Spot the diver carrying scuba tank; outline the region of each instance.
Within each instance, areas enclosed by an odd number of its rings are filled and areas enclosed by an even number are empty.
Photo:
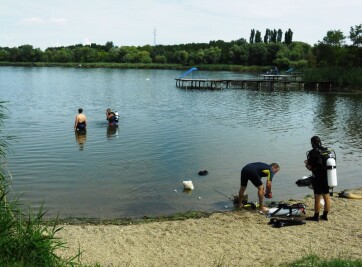
[[[119,118],[118,112],[117,111],[113,112],[109,107],[106,111],[106,118],[109,123],[109,125],[114,125],[118,124]]]
[[[306,219],[315,221],[319,221],[320,200],[322,196],[325,202],[323,216],[322,214],[321,219],[325,220],[329,220],[326,218],[330,208],[330,204],[329,189],[335,187],[337,184],[336,166],[335,164],[336,160],[336,156],[333,150],[322,146],[321,139],[317,136],[313,136],[311,139],[311,144],[313,149],[307,152],[307,160],[304,161],[306,168],[312,172],[314,177],[313,182],[313,186],[315,201],[315,212],[314,216]]]

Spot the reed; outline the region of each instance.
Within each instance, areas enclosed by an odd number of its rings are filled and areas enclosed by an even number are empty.
[[[303,72],[303,80],[308,81],[324,81],[333,83],[341,89],[346,88],[360,90],[362,89],[362,68],[357,68],[327,67],[323,67],[319,68],[307,69]]]
[[[6,172],[5,157],[8,146],[8,141],[12,138],[3,135],[3,122],[6,118],[5,113],[5,102],[0,101],[0,266],[38,267],[45,266],[74,266],[79,265],[76,260],[79,260],[80,252],[74,257],[67,259],[63,259],[56,255],[56,250],[66,245],[54,235],[63,228],[57,226],[56,219],[51,226],[43,224],[43,217],[46,212],[41,208],[35,216],[31,211],[23,212],[21,208],[23,208],[18,198],[10,200],[7,197],[10,191],[10,187],[8,180],[10,173]]]

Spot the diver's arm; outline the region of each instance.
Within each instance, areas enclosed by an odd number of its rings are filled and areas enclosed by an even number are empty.
[[[270,194],[271,192],[272,186],[272,182],[269,180],[267,180],[266,185],[266,194]]]
[[[75,120],[74,129],[76,129],[78,122],[78,116],[76,116]]]

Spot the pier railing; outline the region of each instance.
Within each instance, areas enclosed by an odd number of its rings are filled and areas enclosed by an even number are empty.
[[[278,88],[284,89],[297,88],[300,90],[306,89],[319,91],[320,90],[327,91],[331,91],[333,87],[333,83],[329,82],[304,81],[301,79],[301,75],[269,75],[261,75],[257,78],[246,79],[202,79],[176,78],[176,87],[186,89],[216,89],[220,90],[225,89],[236,88],[234,89],[241,88],[241,89],[248,88],[255,88],[260,89],[264,88],[272,90]]]

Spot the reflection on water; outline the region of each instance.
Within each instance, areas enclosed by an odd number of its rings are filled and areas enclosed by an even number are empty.
[[[108,125],[107,130],[107,136],[108,138],[117,137],[118,135],[118,124],[111,124],[113,125]]]
[[[79,150],[84,150],[84,146],[86,141],[87,134],[86,130],[74,130],[75,134],[76,142],[77,142],[79,146]]]
[[[0,72],[1,100],[8,101],[9,119],[5,123],[6,132],[19,140],[10,144],[12,150],[7,156],[13,179],[12,189],[35,209],[44,203],[49,216],[55,216],[59,210],[61,217],[122,217],[162,215],[191,210],[222,211],[231,206],[230,200],[225,196],[238,193],[241,167],[250,162],[279,162],[281,170],[273,181],[273,200],[297,199],[313,192],[307,189],[296,187],[295,181],[310,173],[304,168],[305,152],[310,149],[310,138],[314,135],[319,135],[325,145],[333,148],[337,154],[338,190],[362,186],[362,181],[359,176],[362,154],[362,97],[358,95],[344,95],[297,91],[231,89],[217,91],[203,90],[185,90],[176,88],[174,78],[180,75],[180,71],[156,70],[141,70],[1,67]],[[87,110],[87,134],[73,133],[74,110],[80,106]],[[119,127],[108,126],[104,117],[104,108],[110,106],[122,114]],[[240,78],[242,74],[230,72],[210,72],[200,71],[192,74],[205,78],[218,78],[233,79]],[[189,195],[183,192],[183,180],[192,180],[195,188]],[[49,102],[53,109],[52,124],[42,118],[49,110]],[[254,189],[251,185],[248,189],[250,201],[257,201]],[[206,168],[210,173],[206,176],[199,176],[198,172]]]

